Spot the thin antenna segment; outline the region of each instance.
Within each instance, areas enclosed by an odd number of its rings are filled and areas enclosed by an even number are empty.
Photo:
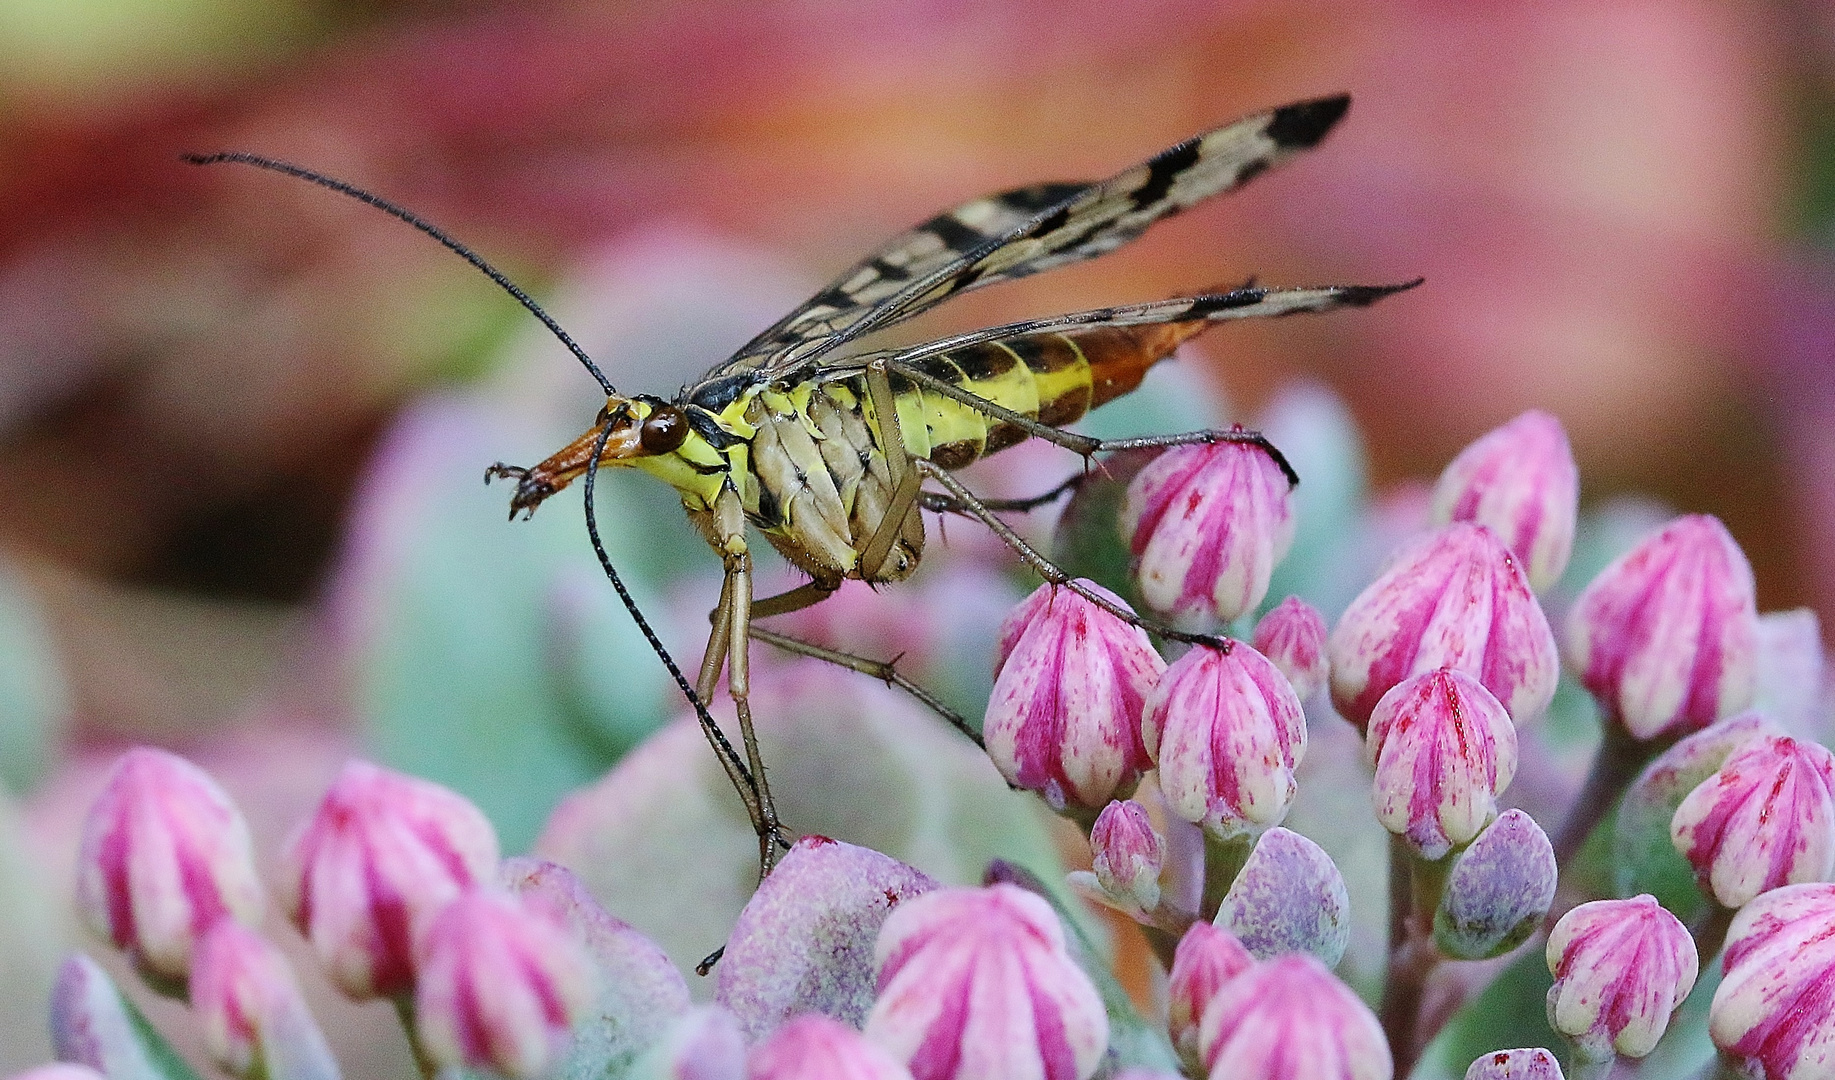
[[[246,152],[221,152],[210,154],[184,154],[183,160],[196,165],[239,163],[301,179],[365,203],[389,214],[426,234],[465,260],[496,283],[546,326],[575,356],[609,396],[617,394],[614,386],[589,356],[546,311],[512,281],[471,249],[435,226],[395,203],[347,183],[303,167]]]

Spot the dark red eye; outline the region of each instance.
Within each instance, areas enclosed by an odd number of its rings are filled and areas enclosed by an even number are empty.
[[[682,445],[688,433],[688,424],[681,411],[673,406],[660,406],[643,421],[640,436],[641,447],[648,454],[664,454],[674,451]]]

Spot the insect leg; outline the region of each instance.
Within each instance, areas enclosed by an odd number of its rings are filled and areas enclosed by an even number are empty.
[[[745,524],[744,509],[736,490],[728,485],[716,498],[713,517],[716,539],[727,569],[721,604],[710,639],[710,653],[723,640],[726,655],[728,692],[732,699],[750,772],[756,781],[761,871],[767,876],[776,863],[778,845],[784,843],[781,826],[767,780],[749,704],[749,651],[752,593],[751,561],[744,534]],[[711,669],[717,679],[719,660],[704,661],[703,676]]]
[[[832,596],[841,584],[840,579],[825,579],[817,578],[785,592],[760,600],[754,600],[751,606],[752,619],[763,618],[790,613],[812,606]]]
[[[868,676],[902,690],[962,732],[979,747],[985,746],[981,737],[962,715],[953,710],[932,692],[905,676],[896,669],[896,661],[877,661],[773,632],[753,623],[749,632],[753,639],[794,654],[815,658]]]
[[[1065,495],[1076,491],[1086,479],[1089,473],[1080,473],[1070,477],[1060,484],[1046,492],[1031,497],[1007,499],[982,499],[982,505],[988,509],[999,512],[1027,512],[1057,501]],[[920,495],[920,504],[924,509],[937,513],[952,513],[965,516],[973,516],[963,504],[945,493],[926,491]]]

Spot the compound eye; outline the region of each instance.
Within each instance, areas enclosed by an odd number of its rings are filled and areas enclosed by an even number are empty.
[[[682,445],[688,433],[688,424],[682,412],[673,406],[664,406],[658,408],[644,420],[640,433],[640,445],[647,454],[663,454],[672,452]]]

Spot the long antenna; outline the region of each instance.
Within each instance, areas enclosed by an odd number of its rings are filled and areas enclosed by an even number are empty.
[[[300,166],[247,152],[222,152],[210,154],[183,154],[183,160],[196,165],[227,163],[243,164],[301,179],[358,200],[385,212],[426,234],[468,262],[507,292],[540,321],[569,349],[609,396],[616,394],[614,386],[589,356],[546,311],[519,287],[470,248],[435,226],[395,203],[350,184]]]

